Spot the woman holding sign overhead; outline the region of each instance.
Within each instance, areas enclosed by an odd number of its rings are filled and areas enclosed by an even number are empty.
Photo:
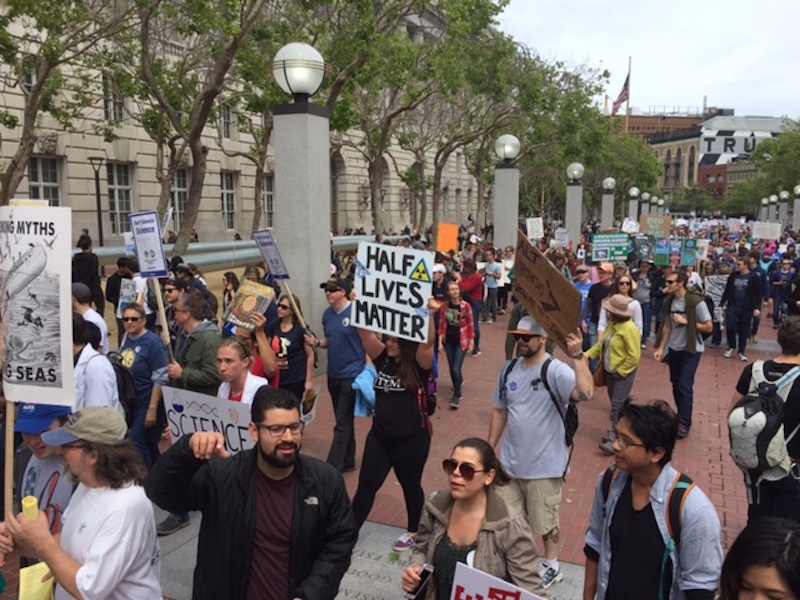
[[[431,436],[426,392],[430,370],[433,364],[435,332],[433,316],[429,320],[428,343],[422,344],[387,335],[382,342],[373,332],[359,328],[358,333],[365,351],[374,364],[377,374],[374,384],[376,402],[372,428],[366,438],[357,491],[353,500],[353,511],[358,528],[363,524],[370,512],[376,495],[392,468],[402,488],[406,504],[408,521],[407,530],[394,544],[394,550],[401,551],[413,548],[425,498],[421,484],[422,474],[430,450]],[[426,305],[431,312],[438,312],[440,304],[431,297]]]

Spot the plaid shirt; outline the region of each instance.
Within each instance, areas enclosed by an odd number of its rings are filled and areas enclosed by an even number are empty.
[[[468,350],[470,342],[475,338],[473,315],[470,304],[461,299],[459,307],[459,331],[460,345],[463,350]],[[442,310],[445,314],[441,314],[439,320],[439,337],[444,341],[446,338],[448,324],[446,316],[446,312],[450,308],[449,299]]]

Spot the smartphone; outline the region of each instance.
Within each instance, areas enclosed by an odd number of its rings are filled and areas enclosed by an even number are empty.
[[[431,564],[424,564],[421,572],[420,573],[420,581],[414,592],[407,592],[405,595],[406,600],[418,600],[424,598],[427,585],[433,572],[434,568]]]

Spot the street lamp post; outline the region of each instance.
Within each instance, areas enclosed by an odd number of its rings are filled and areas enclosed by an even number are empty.
[[[788,202],[790,195],[789,191],[784,190],[779,193],[779,201],[780,199],[779,208],[779,218],[781,223],[785,225],[788,221]]]
[[[603,180],[602,185],[604,191],[602,196],[601,213],[601,229],[609,229],[613,227],[614,223],[614,191],[616,183],[615,179],[611,177],[608,177]]]
[[[103,224],[101,202],[100,175],[100,171],[105,161],[105,157],[99,156],[92,156],[88,158],[94,171],[95,177],[96,210],[97,215],[98,239],[99,248],[104,245]]]
[[[641,201],[638,207],[634,210],[633,209],[634,215],[638,210],[639,214],[650,214],[650,201],[651,195],[647,192],[645,192],[640,195]],[[639,217],[635,216],[632,218],[636,219]],[[647,212],[644,211],[647,210]]]
[[[568,231],[569,241],[574,249],[580,244],[582,227],[582,205],[583,187],[581,182],[585,169],[583,165],[577,162],[570,164],[567,168],[566,173],[569,181],[566,192],[565,225]]]
[[[760,219],[762,221],[768,221],[769,205],[769,198],[765,197],[760,200],[760,204],[761,202]]]
[[[666,201],[662,198],[658,198],[657,201],[658,210],[657,208],[657,214],[662,215],[666,214],[665,213],[665,207]]]
[[[800,230],[800,184],[793,187],[794,197],[792,223],[792,230],[796,231]]]
[[[327,303],[318,286],[330,276],[330,158],[329,113],[326,108],[308,101],[319,89],[325,76],[325,64],[321,55],[311,46],[301,43],[291,43],[282,47],[275,55],[272,65],[272,73],[281,89],[293,97],[293,103],[273,106],[274,121],[273,140],[275,159],[275,196],[278,200],[275,207],[275,226],[276,238],[292,282],[293,293],[304,299],[304,318],[312,326],[319,323]]]
[[[777,219],[777,208],[778,196],[774,194],[769,196],[769,221],[773,221]]]
[[[520,140],[514,136],[507,133],[499,137],[495,144],[495,153],[501,162],[495,165],[495,198],[492,221],[494,226],[493,235],[494,246],[501,248],[508,246],[516,247],[519,224],[519,171],[514,161],[520,153]]]

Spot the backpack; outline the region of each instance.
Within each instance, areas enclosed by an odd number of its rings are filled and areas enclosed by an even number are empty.
[[[114,369],[119,399],[124,411],[126,423],[130,429],[134,421],[139,402],[135,387],[132,371],[128,367],[123,364],[121,354],[117,352],[109,352],[106,356]]]
[[[547,378],[547,374],[549,365],[552,361],[552,357],[548,357],[542,365],[541,369],[540,378],[533,381],[532,384],[536,390],[539,383],[542,383],[564,424],[565,432],[565,441],[566,445],[570,450],[566,468],[562,477],[565,477],[574,447],[574,437],[579,425],[579,416],[576,402],[570,398],[566,409],[563,413],[559,404],[552,391]],[[505,391],[508,375],[514,367],[519,359],[515,357],[507,364],[502,373],[499,393],[502,401],[505,401]]]
[[[666,510],[666,521],[670,539],[666,545],[661,567],[661,574],[660,579],[662,583],[659,593],[659,600],[663,600],[669,597],[669,590],[664,590],[664,579],[667,563],[672,551],[679,551],[682,525],[682,512],[687,496],[696,486],[692,479],[687,475],[680,472],[673,482],[668,495]],[[612,483],[619,471],[613,464],[607,468],[603,475],[601,483],[604,517],[607,509],[607,503]]]
[[[745,478],[748,484],[748,499],[752,505],[751,485],[757,486],[766,475],[779,475],[779,479],[789,472],[790,462],[787,445],[800,429],[800,424],[786,437],[783,426],[786,401],[793,382],[800,374],[800,366],[796,366],[774,382],[768,381],[764,373],[764,360],[758,360],[753,363],[749,392],[735,405],[728,418],[729,432],[731,448],[730,454],[734,462],[745,474]]]

